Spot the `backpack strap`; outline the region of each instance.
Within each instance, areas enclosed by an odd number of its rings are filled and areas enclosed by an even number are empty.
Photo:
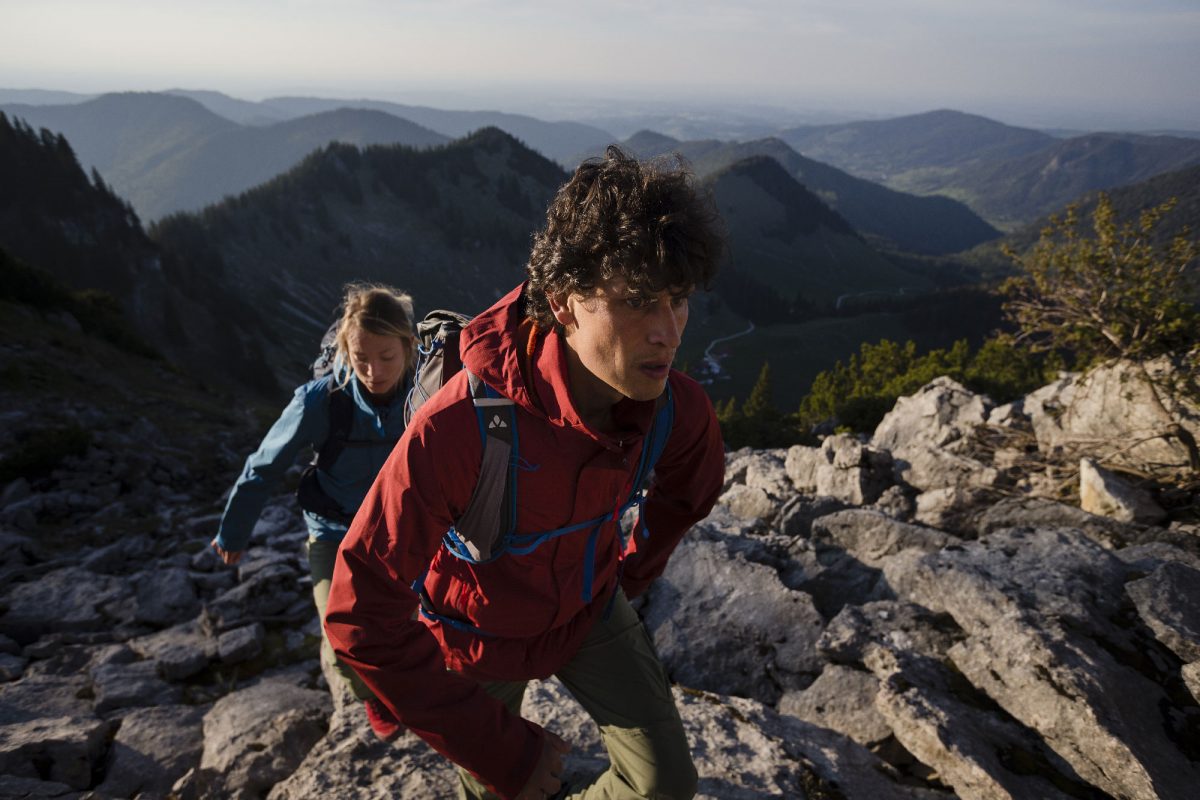
[[[473,562],[488,562],[504,552],[504,545],[516,526],[516,510],[518,436],[515,404],[468,371],[468,381],[482,441],[482,459],[476,487],[462,515],[444,537],[445,544],[452,554]]]
[[[345,387],[334,386],[331,381],[329,393],[329,428],[327,437],[317,452],[315,464],[319,469],[328,472],[349,442],[355,408],[354,400]]]

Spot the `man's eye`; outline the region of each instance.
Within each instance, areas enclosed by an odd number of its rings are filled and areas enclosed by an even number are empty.
[[[671,296],[671,304],[673,308],[681,308],[688,305],[689,299],[689,295]]]
[[[642,309],[648,306],[652,302],[650,299],[640,296],[629,296],[624,301],[629,308],[634,309]]]

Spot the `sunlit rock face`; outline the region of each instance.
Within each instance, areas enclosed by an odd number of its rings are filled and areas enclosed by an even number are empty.
[[[1184,520],[1092,514],[1055,493],[1079,477],[1055,472],[1039,452],[1047,398],[1069,395],[1063,382],[1002,408],[941,379],[898,403],[869,441],[846,435],[828,436],[819,446],[729,453],[726,486],[714,511],[684,538],[658,581],[635,603],[669,673],[698,772],[700,797],[992,798],[1057,797],[1189,798],[1200,777],[1200,531]],[[391,745],[375,740],[359,704],[320,660],[301,520],[288,494],[274,499],[237,569],[223,567],[208,547],[220,508],[193,487],[203,473],[147,421],[137,437],[112,430],[48,479],[0,486],[0,566],[6,578],[0,599],[0,794],[213,797],[455,797],[454,768],[410,732]],[[574,700],[553,680],[529,685],[523,714],[573,742],[565,773],[572,786],[582,786],[608,764],[597,729]]]

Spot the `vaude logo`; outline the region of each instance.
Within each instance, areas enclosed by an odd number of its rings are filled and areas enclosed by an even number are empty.
[[[498,415],[494,415],[489,425],[489,429],[500,428],[504,428],[508,427],[506,422]]]

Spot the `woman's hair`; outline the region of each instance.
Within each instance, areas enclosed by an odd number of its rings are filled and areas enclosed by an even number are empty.
[[[340,381],[343,386],[349,381],[352,373],[350,369],[349,336],[357,328],[377,335],[395,336],[403,340],[407,360],[405,372],[413,368],[415,359],[415,335],[413,327],[413,301],[408,294],[392,287],[380,284],[350,283],[345,286],[342,304],[342,315],[336,334],[336,351],[335,362],[345,366]]]
[[[548,294],[589,292],[600,282],[620,274],[634,291],[654,293],[667,289],[710,288],[723,252],[723,237],[719,218],[709,192],[698,186],[681,157],[639,162],[615,146],[608,147],[604,158],[589,159],[579,166],[570,180],[559,189],[547,212],[547,226],[536,233],[527,269],[529,284],[525,299],[525,313],[545,330],[556,323],[549,307]]]

